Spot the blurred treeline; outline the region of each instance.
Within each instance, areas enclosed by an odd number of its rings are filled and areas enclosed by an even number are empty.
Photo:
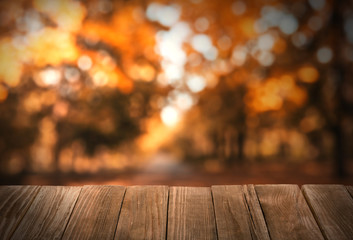
[[[23,1],[0,1],[0,167],[2,176],[23,176],[29,173],[68,172],[84,173],[105,170],[121,170],[141,165],[142,157],[151,156],[161,150],[168,151],[184,161],[197,164],[212,160],[226,166],[249,161],[280,161],[284,162],[333,161],[337,175],[344,176],[346,164],[353,156],[353,18],[353,1],[313,0],[287,1],[276,0],[230,1],[193,0],[187,1],[119,1],[103,0],[69,1],[21,0]]]

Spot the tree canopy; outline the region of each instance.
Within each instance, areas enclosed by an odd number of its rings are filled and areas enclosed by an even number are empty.
[[[344,175],[344,159],[352,157],[353,121],[352,117],[353,95],[352,69],[353,55],[353,1],[313,0],[285,1],[279,0],[225,1],[197,0],[182,1],[152,0],[113,1],[109,0],[70,0],[56,1],[36,0],[0,1],[0,148],[2,169],[6,173],[15,174],[28,171],[90,171],[107,168],[117,168],[135,164],[133,154],[146,154],[166,148],[188,161],[204,161],[215,159],[223,164],[259,159],[276,158],[297,161],[311,159],[336,159],[338,173]]]

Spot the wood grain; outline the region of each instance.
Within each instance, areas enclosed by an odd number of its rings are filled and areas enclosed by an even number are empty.
[[[324,239],[316,222],[298,186],[296,185],[256,185],[255,187],[261,207],[263,211],[271,239],[314,239],[312,240]]]
[[[168,186],[133,186],[127,188],[123,203],[115,236],[115,239],[165,239],[166,235],[168,199]]]
[[[353,200],[345,187],[341,185],[303,185],[302,190],[325,236],[329,239],[353,239]]]
[[[182,187],[172,187],[171,186],[169,196],[169,197],[167,239],[217,239],[214,213],[211,193],[210,188]]]
[[[121,206],[125,191],[125,187],[119,186],[84,186],[82,190],[64,234],[63,239],[113,239],[118,219]]]
[[[227,240],[228,239],[252,239],[251,235],[250,226],[250,216],[245,203],[242,186],[212,186],[211,188],[213,197],[216,222],[217,227],[218,239],[222,240],[223,239]]]
[[[243,185],[243,190],[250,217],[251,222],[251,226],[250,231],[251,229],[252,238],[254,239],[270,240],[270,238],[268,230],[263,214],[257,195],[255,190],[254,185]]]
[[[1,239],[9,239],[12,234],[27,211],[32,202],[39,190],[39,186],[0,186],[0,227]]]
[[[346,186],[346,187],[348,191],[352,197],[353,199],[353,186]]]
[[[24,239],[28,240],[33,239],[60,239],[64,231],[65,227],[81,189],[80,187],[70,187],[48,186],[42,186],[39,191],[33,202],[17,228],[13,234],[12,239]]]

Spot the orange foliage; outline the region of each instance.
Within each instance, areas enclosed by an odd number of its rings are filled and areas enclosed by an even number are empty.
[[[272,110],[277,110],[281,109],[285,100],[287,100],[293,103],[297,106],[301,106],[305,102],[307,98],[306,91],[296,85],[293,76],[289,75],[283,75],[278,78],[270,78],[265,81],[259,82],[254,83],[249,85],[249,90],[245,98],[246,103],[249,109],[256,112],[262,112]]]
[[[1,40],[0,41],[0,82],[2,81],[8,85],[8,86],[15,87],[19,84],[23,69],[23,65],[22,64],[19,60],[20,58],[20,54],[17,49],[13,46],[10,38],[5,38]]]
[[[36,34],[33,34],[28,37],[28,45],[25,53],[29,54],[31,57],[34,65],[41,67],[48,65],[59,65],[66,62],[74,62],[78,58],[79,50],[76,45],[75,41],[75,37],[68,32],[53,28],[46,28]]]
[[[86,10],[80,2],[76,1],[64,0],[56,1],[38,0],[34,0],[33,3],[34,6],[37,10],[46,14],[55,22],[57,23],[58,27],[66,31],[76,31],[80,29],[83,20],[86,14]]]
[[[254,28],[255,20],[253,18],[247,17],[243,19],[242,19],[240,23],[240,27],[242,32],[245,36],[249,38],[254,37],[256,33]]]
[[[318,80],[319,76],[319,73],[317,69],[311,66],[303,66],[305,67],[301,67],[298,71],[298,76],[300,80],[306,83],[312,83]]]

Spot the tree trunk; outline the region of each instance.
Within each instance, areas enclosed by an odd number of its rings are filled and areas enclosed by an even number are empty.
[[[343,84],[345,79],[345,67],[340,54],[342,51],[342,43],[345,39],[343,14],[342,13],[344,1],[337,0],[333,2],[332,26],[335,36],[333,40],[333,50],[335,54],[333,66],[335,75],[336,85],[335,98],[336,102],[335,113],[336,117],[332,128],[334,136],[335,142],[334,152],[335,162],[335,170],[336,176],[340,177],[344,177],[346,175],[345,166],[345,161],[344,154],[345,150],[344,145],[344,135],[342,127],[342,122],[344,110],[343,109],[344,101],[342,91]]]
[[[238,160],[239,162],[243,162],[244,160],[244,151],[245,135],[245,131],[241,130],[238,133],[238,137],[237,141],[238,147]]]

